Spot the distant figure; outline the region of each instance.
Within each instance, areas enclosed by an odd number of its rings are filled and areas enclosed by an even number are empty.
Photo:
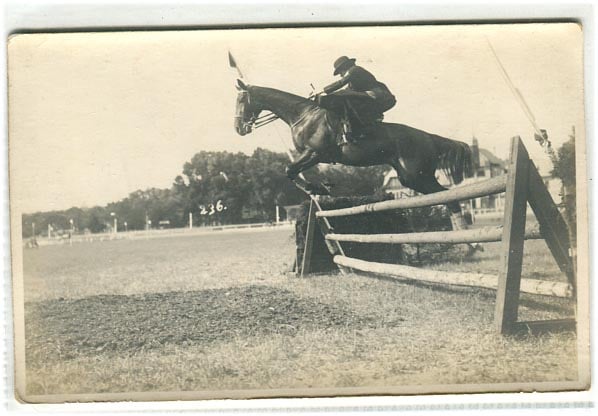
[[[26,247],[29,248],[39,248],[39,245],[35,236],[33,237],[31,237],[26,244]]]
[[[372,74],[360,66],[355,65],[356,59],[341,55],[334,63],[334,75],[340,75],[341,79],[330,84],[322,90],[328,95],[318,97],[318,103],[323,107],[338,112],[342,118],[345,142],[354,142],[353,128],[354,120],[363,134],[363,128],[383,119],[383,113],[393,107],[396,103],[396,99],[385,84],[376,80]]]

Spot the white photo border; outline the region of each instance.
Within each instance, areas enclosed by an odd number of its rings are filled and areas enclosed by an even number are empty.
[[[461,23],[547,21],[578,21],[584,28],[585,101],[587,142],[588,192],[590,234],[589,249],[595,247],[593,235],[596,230],[592,215],[595,209],[597,185],[593,181],[598,168],[594,162],[596,157],[595,136],[596,86],[596,10],[591,2],[570,5],[565,2],[529,1],[524,5],[509,1],[486,1],[473,4],[426,1],[413,4],[379,1],[369,2],[365,8],[363,3],[351,0],[287,2],[281,1],[259,1],[243,2],[226,0],[218,2],[198,1],[152,1],[132,0],[124,4],[115,0],[105,1],[34,0],[26,2],[8,1],[5,5],[3,24],[4,41],[2,47],[6,57],[6,40],[11,33],[60,31],[178,29],[185,28],[267,26],[312,26],[386,24]],[[14,363],[11,290],[8,188],[8,152],[6,135],[2,145],[1,193],[2,197],[2,219],[0,223],[3,257],[3,294],[0,298],[1,318],[6,337],[0,345],[2,359],[3,405],[9,411],[24,414],[44,412],[113,413],[144,414],[148,412],[163,412],[198,411],[202,413],[252,413],[256,414],[299,413],[313,414],[414,411],[418,414],[457,414],[467,410],[482,411],[486,414],[502,412],[516,413],[537,410],[547,414],[572,410],[577,414],[594,411],[597,400],[595,388],[587,392],[574,392],[531,394],[491,394],[384,397],[354,397],[299,399],[262,399],[246,401],[95,403],[56,405],[32,405],[17,403],[14,394]],[[2,125],[7,133],[6,83],[2,83],[3,97]],[[598,331],[595,316],[595,306],[591,306],[591,330],[594,342]],[[591,301],[598,299],[595,283],[592,287]],[[590,271],[594,277],[595,262],[590,255]],[[596,361],[592,359],[592,373],[598,375]],[[6,60],[2,61],[2,69],[6,80]],[[591,355],[595,359],[595,347]]]

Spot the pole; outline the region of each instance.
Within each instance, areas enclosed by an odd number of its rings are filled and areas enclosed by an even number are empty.
[[[118,226],[117,219],[115,216],[114,221],[114,233],[116,234],[118,232],[117,228]]]
[[[545,130],[540,129],[531,110],[520,91],[514,84],[502,63],[488,38],[486,38],[489,47],[494,57],[503,78],[527,118],[533,127],[535,134],[535,140],[539,142],[542,147],[554,163],[556,156]]]
[[[280,214],[279,207],[280,206],[276,205],[276,224],[279,224],[280,222]]]
[[[32,237],[35,238],[35,222],[32,222]]]
[[[499,58],[495,50],[489,40],[487,38],[488,45],[492,52],[502,76],[511,91],[512,92],[521,108],[532,125],[536,133],[542,136],[542,132],[536,123],[534,116],[519,90],[515,86]]]
[[[192,212],[189,212],[189,229],[192,229],[193,227],[193,217]]]

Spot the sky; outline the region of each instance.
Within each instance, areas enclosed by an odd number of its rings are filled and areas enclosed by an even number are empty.
[[[540,127],[546,129],[556,149],[566,140],[574,125],[578,143],[584,140],[582,30],[575,24],[525,24],[517,25],[475,25],[182,31],[14,35],[8,45],[10,200],[13,208],[25,213],[101,205],[121,199],[137,189],[169,187],[190,157],[202,150],[252,153],[259,146],[284,153],[291,145],[289,128],[280,120],[241,138],[233,130],[236,72],[228,67],[227,52],[232,51],[249,84],[273,87],[301,95],[309,95],[311,82],[318,90],[334,80],[332,62],[341,55],[353,57],[393,91],[399,103],[384,116],[386,121],[404,124],[469,143],[475,134],[481,146],[506,159],[511,136],[521,135],[532,159],[545,175],[550,169],[549,159],[533,138],[533,128],[501,75],[487,42],[491,42],[516,87],[520,90]]]

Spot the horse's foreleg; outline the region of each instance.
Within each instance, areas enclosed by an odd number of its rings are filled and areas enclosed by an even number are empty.
[[[303,171],[317,164],[317,154],[312,150],[305,150],[297,159],[287,166],[286,170],[286,174],[289,179],[293,180]]]
[[[449,210],[451,223],[453,230],[460,230],[469,228],[462,211],[459,202],[453,202],[455,203],[446,204]]]
[[[287,177],[293,181],[298,188],[309,194],[328,194],[329,190],[321,184],[314,184],[309,182],[302,177],[301,172],[302,172],[314,166],[320,162],[318,155],[314,150],[307,150],[286,168]]]

